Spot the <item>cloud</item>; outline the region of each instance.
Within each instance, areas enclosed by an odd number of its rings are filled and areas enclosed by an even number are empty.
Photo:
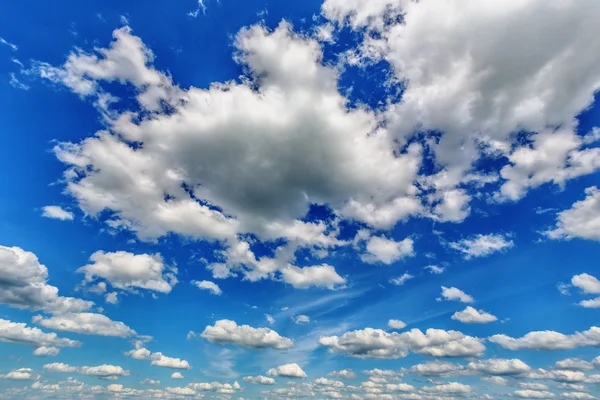
[[[159,380],[155,380],[147,378],[146,378],[140,382],[140,384],[145,385],[145,384],[154,385],[160,385],[160,381]]]
[[[395,319],[390,319],[388,322],[388,327],[394,329],[403,329],[406,327],[406,323],[403,322],[403,321]]]
[[[398,286],[402,286],[407,281],[414,278],[415,277],[407,272],[404,273],[404,274],[398,277],[390,279],[389,282],[394,285]]]
[[[514,396],[521,398],[546,399],[555,397],[556,396],[552,393],[547,391],[525,390],[518,390],[514,392]]]
[[[580,302],[579,301],[579,305],[585,308],[600,308],[600,297],[597,297],[597,298],[589,300],[584,300]]]
[[[571,283],[574,286],[579,288],[583,293],[590,294],[600,294],[600,281],[593,276],[586,273],[573,276]]]
[[[329,352],[345,354],[352,357],[367,358],[393,359],[406,357],[410,351],[415,353],[437,357],[463,357],[476,356],[482,354],[485,348],[480,339],[465,335],[457,331],[446,331],[438,329],[429,329],[424,333],[417,329],[401,333],[394,332],[390,333],[379,329],[367,328],[361,330],[348,332],[340,336],[319,337],[319,344],[329,348]]]
[[[407,370],[411,373],[428,377],[448,377],[457,376],[463,374],[465,370],[464,366],[457,364],[449,362],[435,360],[437,361],[430,361],[425,363],[413,365],[413,366]]]
[[[258,376],[247,376],[243,378],[243,381],[246,382],[253,384],[268,385],[274,385],[276,381],[272,378],[260,375]]]
[[[62,220],[73,220],[74,216],[72,212],[65,210],[59,206],[44,206],[42,216],[44,217]]]
[[[469,385],[463,384],[456,382],[448,382],[450,383],[440,384],[429,387],[423,387],[422,390],[426,392],[438,393],[443,394],[456,394],[454,395],[462,394],[471,393],[472,389]]]
[[[556,368],[564,370],[589,370],[594,369],[594,363],[590,362],[577,358],[569,358],[561,360],[555,362]]]
[[[47,353],[58,353],[55,349],[67,347],[79,347],[82,343],[75,340],[60,337],[55,333],[46,333],[39,329],[27,327],[25,323],[18,323],[3,319],[0,319],[0,341],[9,343],[22,344],[37,348],[33,353],[41,356]],[[46,354],[49,355],[56,355],[54,354]]]
[[[105,302],[111,304],[117,304],[118,302],[118,293],[116,292],[112,292],[105,295]]]
[[[34,350],[33,354],[41,357],[54,356],[58,355],[60,351],[60,349],[56,347],[46,346],[41,346]]]
[[[77,367],[62,363],[52,363],[43,365],[44,369],[50,372],[73,373],[78,373],[91,376],[95,376],[103,379],[107,379],[111,380],[120,377],[129,376],[130,372],[119,366],[105,364],[97,366],[87,366]]]
[[[275,321],[274,317],[269,314],[265,314],[265,318],[270,325],[272,325],[276,322]]]
[[[346,284],[346,280],[337,274],[333,266],[325,264],[318,266],[312,266],[300,268],[295,266],[289,265],[281,270],[283,280],[296,288],[305,289],[312,286],[321,287],[326,287],[330,289],[341,288]]]
[[[423,267],[433,274],[440,274],[444,272],[445,268],[446,267],[442,267],[435,265],[430,265]]]
[[[36,254],[24,250],[18,247],[10,247],[0,246],[0,283],[0,302],[17,308],[23,308],[35,310],[43,310],[56,313],[85,311],[91,308],[95,303],[75,298],[58,296],[58,288],[47,284],[48,278],[48,270],[45,265],[40,264]]]
[[[331,371],[328,375],[334,377],[344,379],[355,379],[356,377],[356,373],[351,369],[345,369],[341,370]]]
[[[153,352],[143,347],[138,343],[136,343],[136,348],[124,353],[128,356],[134,359],[141,360],[150,360],[152,366],[156,366],[169,368],[174,369],[192,369],[188,361],[178,358],[174,358],[166,356],[160,352]]]
[[[305,324],[310,323],[310,317],[309,317],[306,315],[300,315],[293,317],[293,319],[296,324]]]
[[[586,331],[578,332],[570,335],[566,335],[555,331],[533,331],[520,338],[513,338],[503,334],[492,335],[489,339],[489,341],[496,343],[505,348],[511,350],[519,350],[523,349],[538,350],[549,350],[549,351],[570,349],[587,346],[596,347],[600,347],[600,328],[596,327],[592,327]]]
[[[37,374],[30,368],[18,368],[20,369],[13,370],[5,374],[0,374],[0,378],[12,380],[31,380],[37,378]]]
[[[179,372],[173,372],[170,377],[173,379],[184,379],[184,376]]]
[[[306,374],[298,364],[294,363],[282,365],[276,368],[272,368],[267,371],[267,375],[272,376],[284,377],[289,378],[298,378],[296,379],[306,378],[307,376]]]
[[[123,251],[112,252],[97,251],[90,256],[90,264],[80,267],[77,272],[85,274],[85,284],[91,284],[98,279],[106,280],[114,288],[123,290],[142,289],[163,293],[169,293],[177,281],[174,271],[170,268],[165,266],[162,258],[160,254],[135,254]]]
[[[600,191],[596,186],[585,188],[585,199],[575,202],[570,209],[565,210],[557,214],[557,221],[554,229],[545,232],[550,238],[557,239],[568,239],[579,238],[600,241],[600,214]]]
[[[362,260],[367,263],[375,263],[380,262],[388,265],[407,257],[414,256],[413,239],[407,238],[398,242],[388,239],[385,236],[381,237],[373,236],[368,239],[366,246],[366,253],[361,256]]]
[[[519,359],[502,359],[494,358],[492,359],[473,361],[468,364],[468,370],[490,375],[518,375],[530,371],[531,367]]]
[[[442,296],[447,300],[459,301],[463,303],[470,303],[474,302],[473,297],[467,294],[459,289],[454,287],[450,287],[450,288],[442,286]]]
[[[9,42],[3,38],[1,36],[0,39],[0,44],[6,45],[7,46],[11,48],[11,50],[16,51],[18,50],[18,46],[14,44]]]
[[[220,289],[218,285],[213,282],[204,280],[200,281],[195,280],[191,281],[191,283],[200,289],[209,291],[213,294],[218,296],[222,294],[222,290]]]
[[[67,331],[89,335],[111,336],[122,337],[128,337],[136,334],[136,332],[120,321],[114,321],[105,315],[94,313],[67,313],[65,314],[55,315],[51,317],[43,317],[39,315],[33,317],[32,321],[47,328],[62,331]]]
[[[493,322],[499,319],[495,316],[482,310],[478,310],[470,306],[468,306],[462,311],[455,312],[450,319],[461,321],[460,322],[468,324],[477,323],[481,323],[483,324]]]
[[[229,344],[252,349],[256,349],[271,348],[279,350],[285,350],[293,347],[293,341],[289,338],[280,336],[277,332],[268,328],[254,328],[248,325],[237,325],[235,321],[227,320],[218,320],[214,326],[207,326],[199,336],[215,344]]]
[[[467,239],[463,239],[457,242],[448,243],[450,247],[464,254],[466,259],[477,257],[482,257],[513,247],[514,245],[513,241],[500,234],[493,234],[485,235],[479,234]]]

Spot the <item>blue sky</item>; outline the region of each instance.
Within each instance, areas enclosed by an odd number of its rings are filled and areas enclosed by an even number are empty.
[[[583,0],[552,3],[537,0],[515,1],[356,0],[241,2],[184,0],[53,4],[28,2],[4,4],[0,19],[0,123],[4,132],[0,160],[0,308],[0,399],[60,398],[379,399],[516,398],[588,400],[600,397],[600,280],[597,257],[600,238],[600,124],[599,2]]]

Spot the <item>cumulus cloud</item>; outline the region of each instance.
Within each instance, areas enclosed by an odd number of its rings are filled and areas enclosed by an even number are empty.
[[[173,372],[170,377],[173,379],[184,379],[184,376],[179,372]]]
[[[458,364],[445,361],[439,361],[430,361],[425,363],[413,365],[412,367],[407,370],[411,373],[416,374],[428,377],[449,377],[461,375],[465,372],[465,367]]]
[[[248,325],[237,325],[236,321],[226,320],[218,320],[214,326],[207,326],[199,336],[214,344],[229,344],[252,349],[256,349],[271,348],[279,350],[284,350],[293,347],[293,341],[289,338],[280,336],[276,331],[268,328],[254,328]]]
[[[200,281],[194,280],[190,282],[197,287],[202,290],[206,290],[212,293],[213,294],[218,296],[222,294],[222,291],[217,284],[211,281],[204,280]]]
[[[272,378],[260,375],[258,376],[247,376],[243,378],[243,381],[246,382],[253,384],[268,385],[274,385],[276,381]]]
[[[390,333],[379,329],[367,328],[361,330],[348,332],[340,336],[324,336],[319,338],[319,344],[328,347],[331,353],[340,353],[353,357],[391,359],[406,357],[410,352],[437,357],[463,357],[476,356],[483,353],[485,347],[480,339],[465,335],[457,331],[446,331],[438,329],[429,329],[424,333],[417,329],[401,333],[394,332]]]
[[[44,357],[51,356],[55,356],[59,354],[60,350],[59,348],[50,346],[41,346],[34,350],[33,354],[37,356]]]
[[[547,391],[539,391],[526,389],[524,390],[518,390],[514,392],[514,396],[521,398],[546,399],[555,397],[556,396],[552,393]]]
[[[32,321],[47,328],[55,330],[72,332],[89,335],[111,336],[122,337],[128,337],[136,334],[136,332],[122,322],[118,321],[114,321],[105,315],[94,313],[66,313],[64,314],[54,315],[50,317],[45,317],[38,315],[33,317]]]
[[[571,283],[574,286],[579,288],[583,293],[590,294],[600,294],[600,280],[593,276],[586,273],[573,276]]]
[[[570,349],[587,346],[596,347],[600,346],[600,328],[594,326],[585,331],[567,335],[553,331],[533,331],[520,338],[513,338],[504,334],[499,334],[491,336],[489,340],[507,349],[512,350],[530,349],[531,350],[561,350]]]
[[[272,368],[267,371],[267,375],[272,376],[284,377],[289,378],[298,378],[298,379],[307,377],[307,375],[298,364],[294,363],[282,365],[276,368]]]
[[[341,370],[331,371],[328,375],[334,377],[344,379],[355,379],[356,377],[356,373],[351,369],[345,369]]]
[[[364,262],[371,263],[375,263],[380,262],[388,265],[407,257],[414,256],[413,241],[412,239],[408,238],[398,242],[385,237],[371,236],[366,243],[366,253],[361,256],[361,258]]]
[[[137,342],[136,348],[124,353],[128,356],[134,359],[143,360],[150,360],[152,366],[156,366],[169,368],[174,369],[192,369],[188,361],[178,358],[169,357],[160,352],[152,352],[146,348],[142,347]]]
[[[306,315],[300,315],[293,317],[293,319],[296,324],[305,324],[310,323],[310,317]]]
[[[546,232],[549,237],[555,239],[568,239],[579,238],[600,241],[600,191],[596,186],[585,189],[585,199],[575,202],[571,208],[558,213],[557,220],[555,228]]]
[[[463,253],[466,259],[477,257],[482,257],[487,256],[499,251],[513,247],[514,243],[502,234],[493,234],[485,235],[479,234],[467,239],[462,239],[459,241],[448,244],[451,248]]]
[[[449,300],[455,301],[459,301],[463,303],[470,303],[474,302],[473,297],[467,294],[459,289],[454,287],[450,287],[450,288],[442,286],[442,295],[444,299]]]
[[[70,347],[79,347],[82,343],[75,340],[60,337],[55,333],[47,333],[37,328],[33,328],[27,327],[25,323],[18,323],[3,319],[0,319],[0,341],[9,343],[22,344],[36,348],[34,354],[39,356],[50,355],[57,355],[59,348]]]
[[[130,372],[119,366],[105,364],[97,366],[83,366],[79,367],[61,363],[52,363],[43,365],[44,369],[50,372],[73,373],[78,373],[91,376],[95,376],[103,379],[107,379],[111,380],[116,378],[130,375]]]
[[[455,312],[450,319],[461,321],[460,322],[468,324],[477,323],[488,323],[493,322],[499,319],[495,316],[482,310],[478,310],[470,306],[468,306],[462,311]]]
[[[556,368],[564,370],[589,370],[594,369],[594,363],[577,358],[568,358],[566,359],[560,360],[555,363]]]
[[[65,220],[73,220],[74,216],[72,212],[65,210],[59,206],[46,206],[42,209],[43,211],[41,216],[54,219]]]
[[[531,367],[519,359],[501,359],[495,358],[493,359],[481,360],[470,362],[467,366],[469,370],[485,374],[494,375],[517,375],[531,370]]]
[[[11,371],[5,374],[0,374],[0,378],[12,380],[29,380],[37,378],[37,374],[30,368],[20,368]]]
[[[160,254],[135,254],[123,251],[113,252],[97,251],[90,256],[90,264],[83,266],[76,271],[85,274],[85,283],[90,285],[99,279],[104,280],[117,289],[125,290],[138,289],[146,289],[152,291],[163,293],[169,293],[173,286],[178,282],[173,269],[166,267]]]
[[[389,327],[393,329],[403,329],[406,327],[406,323],[403,322],[403,321],[395,319],[390,319],[388,322],[388,327]]]

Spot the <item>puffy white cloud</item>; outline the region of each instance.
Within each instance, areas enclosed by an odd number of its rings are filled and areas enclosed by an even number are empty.
[[[159,380],[155,380],[147,378],[140,382],[140,384],[158,385],[160,385],[160,381]]]
[[[83,366],[79,367],[61,363],[52,363],[43,365],[44,369],[50,372],[73,373],[78,373],[86,375],[99,377],[103,379],[115,379],[118,377],[129,376],[130,372],[119,366],[105,364],[97,366]]]
[[[242,391],[242,388],[236,380],[233,384],[227,383],[221,383],[217,382],[205,383],[206,382],[198,383],[193,383],[188,385],[188,387],[194,390],[202,392],[215,392],[223,394],[233,394],[237,391]]]
[[[550,380],[558,382],[574,383],[587,382],[592,383],[595,379],[593,375],[587,376],[581,371],[573,370],[562,370],[558,369],[546,370],[540,368],[535,370],[530,371],[522,376],[532,379]]]
[[[243,378],[243,381],[253,384],[270,385],[274,385],[276,381],[272,378],[260,375],[258,376],[247,376]]]
[[[43,357],[50,356],[55,356],[59,354],[60,350],[59,348],[50,346],[41,346],[34,350],[33,354],[37,356]]]
[[[600,297],[598,297],[593,299],[587,300],[583,300],[578,303],[581,306],[585,308],[600,308]]]
[[[600,191],[596,186],[585,189],[586,198],[582,200],[575,202],[571,208],[558,213],[557,218],[556,227],[546,232],[549,237],[556,239],[565,239],[580,238],[600,241],[600,203]]]
[[[468,324],[475,323],[488,323],[493,322],[499,319],[495,316],[482,310],[478,310],[470,306],[468,306],[462,311],[455,312],[450,319],[461,321],[460,322]]]
[[[564,370],[589,370],[594,369],[594,363],[590,362],[577,358],[569,358],[561,360],[555,362],[556,368]]]
[[[316,266],[310,266],[301,268],[291,265],[287,266],[281,270],[283,280],[296,288],[304,289],[312,286],[321,287],[326,287],[330,289],[343,287],[347,282],[344,278],[337,274],[334,267],[326,264]]]
[[[506,237],[500,234],[494,234],[484,235],[480,234],[468,239],[461,239],[460,241],[449,243],[450,247],[464,254],[466,259],[471,259],[469,258],[487,256],[499,251],[513,247],[514,243]]]
[[[341,370],[331,371],[328,375],[334,377],[344,379],[355,379],[356,377],[356,373],[351,369],[345,369]]]
[[[518,390],[514,392],[514,396],[522,398],[544,399],[552,398],[556,396],[552,393],[547,391],[542,391],[530,390],[527,389],[523,390]]]
[[[600,294],[600,280],[593,276],[586,273],[583,273],[578,275],[573,276],[571,281],[572,285],[581,289],[583,293],[592,294]]]
[[[596,399],[598,398],[588,393],[582,392],[565,392],[567,393],[562,393],[561,396],[568,399],[585,400],[591,400]]]
[[[445,268],[446,267],[442,267],[435,265],[430,265],[423,267],[433,274],[440,274],[444,272]]]
[[[422,390],[426,392],[430,392],[444,394],[456,394],[454,395],[471,393],[474,390],[468,385],[456,382],[448,382],[450,383],[439,384],[434,386],[428,387],[423,387]]]
[[[459,289],[454,287],[450,287],[450,288],[442,286],[442,295],[444,299],[448,300],[459,301],[463,303],[470,303],[474,302],[473,297],[467,294]]]
[[[470,362],[467,366],[469,370],[485,374],[494,375],[517,375],[531,370],[531,367],[519,359],[502,359],[495,358],[491,359],[481,360]]]
[[[410,351],[435,357],[466,357],[479,355],[486,349],[480,339],[465,335],[457,331],[446,331],[438,329],[429,329],[424,333],[417,329],[413,329],[409,331],[400,333],[395,332],[389,333],[380,329],[366,328],[362,330],[348,332],[340,336],[324,336],[319,338],[319,344],[328,347],[330,352],[346,354],[353,357],[390,359],[406,357]]]
[[[44,206],[43,209],[42,216],[49,218],[57,219],[62,220],[73,220],[74,216],[72,212],[65,210],[59,206]]]
[[[173,372],[170,377],[173,379],[184,379],[184,376],[179,372]]]
[[[32,321],[45,327],[51,329],[63,331],[67,331],[90,335],[128,337],[136,334],[136,332],[122,322],[118,321],[114,321],[105,315],[94,313],[66,313],[64,314],[54,315],[50,317],[43,317],[39,315],[33,317]]]
[[[5,374],[1,374],[0,377],[1,378],[12,380],[28,380],[35,379],[38,375],[30,368],[18,368],[20,369],[12,370]]]
[[[170,394],[180,396],[192,396],[196,395],[196,392],[192,389],[188,387],[167,387],[166,386],[165,391]],[[174,378],[172,375],[171,377],[175,379],[180,379],[178,378]]]
[[[200,281],[194,280],[190,282],[200,289],[205,290],[206,290],[217,296],[222,294],[222,291],[217,284],[211,281],[204,280]]]
[[[276,368],[272,368],[267,371],[267,375],[271,376],[275,376],[291,378],[306,378],[307,376],[306,374],[298,364],[294,363],[282,365]]]
[[[368,239],[366,246],[366,253],[361,256],[361,258],[364,262],[371,263],[375,263],[380,262],[388,265],[407,257],[414,256],[413,241],[412,239],[408,238],[398,242],[384,237],[373,236]]]
[[[121,290],[136,289],[144,289],[164,293],[169,293],[174,285],[177,283],[177,279],[172,269],[164,265],[163,260],[160,254],[135,254],[123,251],[113,252],[97,251],[90,256],[90,264],[83,266],[76,271],[85,274],[85,283],[91,284],[98,279],[106,280],[113,287]]]
[[[269,314],[265,314],[265,318],[270,325],[272,325],[276,322],[274,317]]]
[[[310,323],[310,317],[306,315],[297,315],[299,316],[295,316],[293,319],[296,324],[305,324]]]
[[[389,327],[393,329],[403,329],[406,327],[406,323],[403,322],[403,321],[395,319],[390,319],[388,322],[388,327]]]
[[[490,383],[501,386],[506,386],[509,384],[509,380],[505,378],[498,376],[487,376],[481,378],[482,381]]]
[[[107,293],[105,296],[105,302],[111,304],[117,304],[118,302],[118,293],[116,292],[110,292],[112,293]]]
[[[407,272],[405,272],[405,273],[398,277],[390,279],[389,282],[392,284],[397,286],[401,286],[409,280],[414,278],[415,277]]]
[[[492,335],[489,340],[507,349],[514,350],[526,349],[539,350],[559,350],[572,349],[577,347],[588,346],[596,347],[600,346],[600,328],[594,326],[586,331],[576,333],[568,335],[553,331],[533,331],[520,338],[513,338],[503,334]]]
[[[428,377],[448,377],[460,375],[465,372],[465,367],[459,364],[443,361],[439,361],[430,361],[425,363],[413,365],[408,371],[411,373],[420,375]]]
[[[55,333],[46,333],[39,329],[27,327],[25,323],[18,323],[3,319],[0,319],[0,341],[9,343],[22,344],[37,348],[34,352],[38,351],[38,355],[43,355],[49,352],[59,353],[51,349],[69,347],[78,347],[82,344],[75,340],[60,337]]]
[[[156,366],[169,368],[176,369],[192,369],[188,361],[178,358],[169,357],[160,352],[154,352],[154,353],[147,349],[138,345],[137,344],[136,348],[125,353],[128,356],[134,359],[143,360],[150,360],[152,366]]]
[[[281,350],[288,349],[293,347],[293,341],[289,338],[280,336],[277,332],[268,328],[254,328],[248,325],[237,325],[236,321],[226,320],[220,320],[215,322],[215,326],[207,326],[203,332],[199,336],[208,340],[209,342],[217,344],[230,344],[247,348],[255,349],[270,348]]]
[[[14,307],[38,310],[42,309],[49,312],[74,312],[85,311],[91,308],[95,303],[75,298],[59,296],[57,288],[47,284],[48,276],[48,271],[45,265],[41,264],[35,254],[24,250],[18,247],[10,247],[0,246],[0,283],[0,303],[7,304]]]

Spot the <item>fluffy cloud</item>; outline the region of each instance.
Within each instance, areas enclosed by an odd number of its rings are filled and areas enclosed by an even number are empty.
[[[388,327],[392,328],[393,329],[403,329],[406,327],[406,323],[402,322],[404,321],[394,319],[390,319],[388,322]]]
[[[586,273],[573,276],[571,281],[572,285],[581,289],[583,293],[590,294],[600,294],[600,281],[595,277]]]
[[[130,372],[119,366],[105,364],[97,366],[87,366],[77,367],[62,363],[51,363],[43,366],[44,369],[50,372],[75,373],[78,373],[86,375],[99,377],[99,378],[112,380],[118,377],[129,376]]]
[[[18,247],[10,247],[0,246],[0,274],[2,278],[0,282],[0,303],[7,304],[14,307],[60,313],[65,312],[77,312],[89,310],[95,303],[75,298],[58,296],[58,288],[47,284],[48,276],[48,271],[45,265],[39,263],[37,256],[33,253],[24,250]]]
[[[328,347],[330,352],[346,354],[353,357],[390,359],[406,357],[410,351],[435,357],[466,357],[479,355],[486,349],[480,339],[465,335],[457,331],[446,331],[438,329],[429,329],[424,333],[417,329],[401,333],[389,333],[380,329],[366,328],[362,330],[348,332],[340,336],[327,336],[319,338],[319,344]]]
[[[310,266],[301,268],[291,265],[287,266],[280,271],[285,282],[291,284],[293,287],[303,289],[313,286],[320,287],[325,287],[332,289],[342,287],[346,284],[346,280],[337,274],[334,267],[326,264],[316,266]]]
[[[39,329],[27,327],[25,323],[18,323],[7,320],[0,319],[0,341],[9,343],[24,344],[36,348],[34,354],[42,356],[45,355],[54,355],[58,354],[58,348],[71,347],[78,347],[82,344],[77,341],[65,338],[61,338],[55,333],[46,333]]]
[[[114,321],[105,315],[94,313],[68,313],[56,315],[49,317],[43,317],[39,315],[33,317],[32,321],[45,327],[51,329],[63,331],[67,331],[90,335],[125,337],[131,336],[136,334],[136,332],[120,321]]]
[[[305,315],[297,315],[299,316],[295,316],[293,319],[296,324],[305,324],[310,323],[310,317],[309,317]]]
[[[112,252],[97,251],[90,256],[90,264],[83,266],[76,271],[85,274],[85,283],[91,284],[98,279],[106,280],[113,287],[121,290],[136,289],[144,289],[164,293],[169,293],[174,285],[178,282],[171,268],[166,267],[160,254],[151,255],[147,254],[135,254],[123,251]]]
[[[473,371],[491,375],[516,375],[532,370],[529,366],[519,359],[488,359],[486,360],[481,360],[470,362],[467,367],[472,371]]]
[[[422,390],[426,392],[430,392],[444,394],[453,394],[455,395],[471,393],[473,389],[469,385],[463,384],[456,382],[448,382],[450,383],[441,384],[429,387],[423,387]]]
[[[20,369],[13,370],[5,374],[0,375],[0,379],[1,378],[12,380],[30,380],[36,378],[37,376],[34,371],[30,368],[18,368]]]
[[[577,358],[569,358],[561,360],[555,362],[556,368],[564,370],[589,370],[594,369],[594,363],[590,362]]]
[[[371,236],[368,240],[366,246],[366,254],[361,255],[361,259],[365,262],[370,263],[380,262],[388,265],[409,256],[414,256],[413,241],[410,237],[398,242],[384,237]]]
[[[173,379],[184,379],[184,376],[179,372],[173,372],[170,377]]]
[[[270,385],[274,385],[276,381],[272,378],[260,375],[258,376],[247,376],[243,378],[244,381],[253,384]]]
[[[138,346],[136,349],[130,350],[124,354],[134,359],[143,360],[151,360],[151,365],[154,366],[164,367],[174,369],[192,369],[188,361],[177,358],[168,357],[160,352],[153,353],[149,350],[143,347]]]
[[[298,364],[294,363],[282,365],[276,368],[272,368],[267,371],[267,375],[272,376],[284,377],[291,378],[306,378],[307,376],[306,374]]]
[[[408,371],[411,373],[420,375],[428,377],[448,377],[455,376],[463,374],[465,370],[464,366],[457,364],[449,362],[443,361],[432,361],[424,363],[413,365]]]
[[[514,245],[513,240],[508,240],[505,236],[498,234],[494,234],[484,235],[480,234],[468,239],[463,239],[457,242],[453,242],[449,244],[451,248],[463,253],[467,259],[475,257],[480,257],[487,256],[499,251],[510,248]]]
[[[463,303],[470,303],[474,302],[473,297],[467,294],[459,289],[454,287],[450,287],[450,288],[442,286],[442,295],[444,299],[448,300],[459,301]]]
[[[254,328],[248,325],[237,325],[235,321],[227,320],[218,320],[214,326],[207,326],[199,336],[208,340],[209,342],[217,344],[230,344],[247,348],[255,349],[270,348],[281,350],[288,349],[293,347],[293,341],[288,338],[280,336],[277,332],[268,328]]]
[[[330,372],[328,375],[334,377],[344,379],[354,379],[356,378],[356,374],[353,370],[349,369],[342,369],[344,370],[339,370]]]
[[[524,390],[518,390],[514,392],[514,396],[522,398],[545,399],[552,398],[556,396],[552,393],[547,391],[539,391],[526,389]]]
[[[474,323],[488,323],[493,322],[499,319],[495,316],[482,310],[478,310],[470,306],[468,306],[462,311],[455,312],[450,319],[461,321],[460,322],[469,324]]]
[[[430,265],[423,267],[433,274],[440,274],[444,272],[445,268],[446,267],[442,267],[435,265]]]
[[[575,202],[570,209],[558,213],[557,218],[556,227],[552,230],[545,232],[550,237],[556,239],[565,239],[580,238],[600,241],[600,190],[596,187],[590,187],[585,190],[586,195],[585,199]]]
[[[600,346],[600,328],[596,327],[592,327],[586,331],[578,332],[570,335],[566,335],[555,331],[538,331],[530,332],[520,338],[513,338],[503,334],[494,335],[489,338],[490,341],[498,344],[506,349],[515,350],[525,349],[538,350],[559,350],[572,349],[577,347],[588,346],[596,347]]]
[[[394,285],[398,286],[402,286],[405,283],[410,279],[414,278],[415,277],[407,272],[404,273],[404,274],[398,277],[390,279],[389,282]]]
[[[57,219],[62,220],[73,220],[74,216],[72,212],[65,210],[59,206],[44,206],[43,209],[42,216],[49,218]]]
[[[213,282],[204,280],[202,281],[198,281],[194,280],[190,282],[200,289],[205,290],[206,290],[217,296],[222,294],[222,290],[220,289],[218,285]]]

